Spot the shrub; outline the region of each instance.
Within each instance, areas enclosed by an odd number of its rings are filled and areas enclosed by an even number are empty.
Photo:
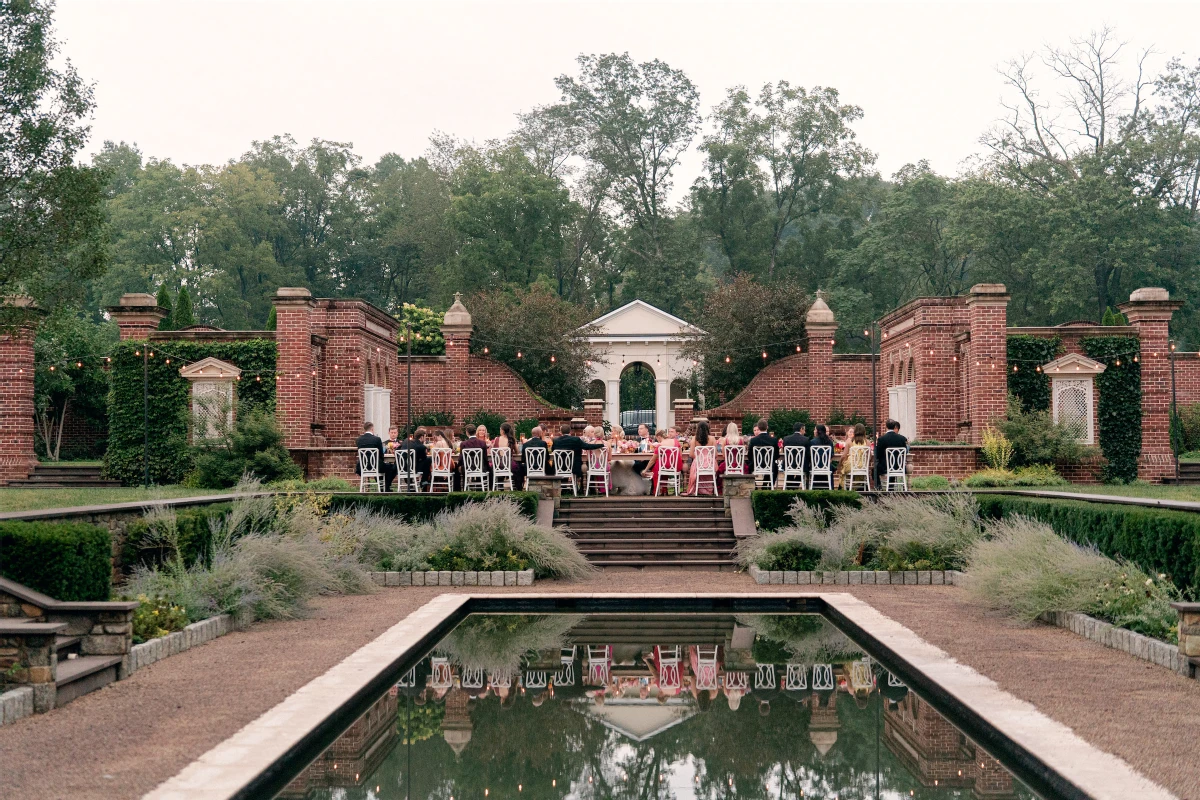
[[[1006,472],[1013,457],[1013,445],[997,428],[989,427],[982,433],[982,453],[986,463],[994,470]]]
[[[188,623],[187,611],[181,606],[175,605],[163,597],[151,598],[143,594],[138,596],[139,605],[134,611],[132,622],[132,635],[134,644],[139,644],[155,638],[159,638],[183,629]]]
[[[491,497],[508,498],[516,503],[522,514],[529,519],[537,519],[538,495],[534,492],[499,492],[493,493],[471,492],[453,492],[445,494],[432,494],[368,493],[345,496],[336,495],[331,498],[329,512],[337,512],[363,508],[388,514],[405,521],[426,521],[444,511],[455,509],[469,502],[481,502]]]
[[[268,488],[273,490],[295,492],[356,492],[356,487],[345,479],[330,476],[308,481],[297,479],[282,480],[271,483]]]
[[[822,553],[820,549],[804,541],[782,537],[775,537],[779,541],[770,541],[754,561],[760,569],[769,570],[812,571],[820,562]]]
[[[480,409],[470,413],[463,422],[467,424],[484,425],[490,436],[494,436],[499,433],[500,425],[507,420],[504,414],[496,412]]]
[[[1049,409],[1051,404],[1050,387],[1050,377],[1036,368],[1053,360],[1061,349],[1061,337],[1044,338],[1027,335],[1007,336],[1007,359],[1009,364],[1019,367],[1016,371],[1009,369],[1007,373],[1008,393],[1017,398],[1023,411],[1043,411]]]
[[[223,519],[233,507],[229,502],[175,510],[172,518],[177,529],[174,538],[166,539],[156,527],[158,516],[150,515],[132,521],[127,525],[121,553],[122,567],[127,570],[139,565],[144,566],[160,565],[179,554],[186,566],[207,561],[210,555],[213,525]],[[178,551],[171,549],[178,546]]]
[[[1018,468],[1015,473],[1012,485],[1020,487],[1035,486],[1058,486],[1069,485],[1069,481],[1059,475],[1052,465],[1044,464],[1036,464]]]
[[[772,531],[789,525],[789,512],[797,500],[801,500],[805,505],[816,507],[826,512],[837,506],[846,506],[859,507],[862,502],[858,492],[835,490],[792,491],[772,490],[762,490],[752,492],[751,499],[753,513],[757,528],[761,531]]]
[[[911,489],[916,490],[945,490],[950,488],[950,482],[946,477],[938,475],[932,475],[912,478],[908,482]]]
[[[1177,406],[1176,429],[1177,450],[1182,453],[1189,453],[1200,450],[1200,403]]]
[[[808,430],[812,431],[813,420],[808,410],[792,409],[773,409],[768,416],[768,429],[780,437],[790,434],[793,430],[794,424],[798,422],[804,424]]]
[[[393,425],[399,425],[402,435],[407,436],[419,427],[424,427],[431,430],[440,430],[452,427],[454,420],[453,413],[438,411],[425,411],[423,412],[414,412],[412,419],[412,430],[408,429],[406,425],[400,425],[400,421],[393,420]]]
[[[1015,495],[977,495],[982,517],[989,519],[999,519],[1022,515],[1048,524],[1062,537],[1081,544],[1094,544],[1104,554],[1114,559],[1130,561],[1149,573],[1166,575],[1176,585],[1187,591],[1200,590],[1200,514],[1119,504],[1016,496]]]
[[[514,425],[514,432],[519,437],[523,435],[527,437],[531,436],[533,428],[540,424],[539,420],[535,418],[524,418],[517,421]]]
[[[963,485],[969,488],[984,488],[1007,487],[1014,485],[1016,478],[1015,472],[1007,470],[988,469],[977,472],[964,479]]]
[[[112,544],[110,532],[91,524],[54,522],[0,522],[0,575],[56,599],[64,601],[106,601],[110,597],[112,573]]]
[[[1057,463],[1079,463],[1088,449],[1079,443],[1075,433],[1067,427],[1055,422],[1049,411],[1023,411],[1019,399],[1009,396],[1007,418],[997,421],[996,427],[1011,443],[1013,466]],[[1003,469],[994,464],[989,461],[989,465]],[[987,446],[985,433],[985,456]]]
[[[236,430],[216,444],[203,447],[195,459],[195,471],[189,478],[188,484],[203,488],[228,488],[234,486],[246,475],[251,475],[264,482],[300,479],[303,473],[283,444],[283,435],[273,416],[260,409],[254,409],[248,414],[243,415],[237,420]]]
[[[1142,429],[1140,363],[1130,357],[1139,350],[1139,341],[1136,337],[1115,336],[1111,337],[1085,337],[1081,342],[1086,355],[1106,365],[1105,371],[1095,377],[1095,385],[1099,395],[1097,419],[1100,446],[1107,463],[1104,468],[1104,479],[1111,482],[1128,482],[1136,479],[1142,443]]]

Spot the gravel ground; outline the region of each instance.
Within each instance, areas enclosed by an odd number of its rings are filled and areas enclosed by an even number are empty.
[[[83,697],[63,708],[0,728],[0,795],[28,800],[44,798],[137,798],[443,590],[432,588],[385,589],[371,596],[321,598],[308,620],[258,624],[140,670],[131,678]],[[1200,681],[1192,681],[1054,627],[1016,625],[972,605],[958,587],[846,587],[836,588],[850,592],[1063,723],[1099,748],[1118,755],[1186,800],[1200,800],[1200,761],[1193,752],[1200,739]],[[611,571],[588,583],[575,584],[538,583],[531,591],[796,591],[801,587],[755,586],[745,574]],[[518,592],[532,589],[496,589],[490,591]]]

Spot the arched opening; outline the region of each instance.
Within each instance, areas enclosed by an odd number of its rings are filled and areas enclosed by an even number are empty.
[[[606,388],[603,380],[595,379],[588,384],[586,394],[586,399],[593,399],[606,400]]]
[[[619,398],[620,406],[620,423],[627,433],[636,434],[638,424],[647,424],[654,430],[656,411],[656,386],[655,373],[649,365],[642,362],[633,362],[623,369],[620,378]]]

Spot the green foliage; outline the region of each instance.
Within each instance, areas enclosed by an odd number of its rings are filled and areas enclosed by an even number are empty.
[[[1054,360],[1061,347],[1061,337],[1046,338],[1027,335],[1012,335],[1007,337],[1006,343],[1009,368],[1007,378],[1009,395],[1019,399],[1022,412],[1048,411],[1051,404],[1050,377],[1036,368]],[[1017,367],[1016,371],[1011,370],[1013,366]]]
[[[277,315],[275,306],[272,305],[268,314],[268,316],[264,325],[264,330],[269,331],[275,331],[277,328]]]
[[[174,330],[173,321],[173,311],[174,305],[167,285],[164,282],[159,288],[156,297],[156,304],[167,312],[160,321],[158,329],[163,331]]]
[[[1086,453],[1086,448],[1080,444],[1077,433],[1066,426],[1055,422],[1050,412],[1045,410],[1026,410],[1015,396],[1009,396],[1006,418],[995,421],[996,429],[1011,443],[1014,466],[1029,465],[1049,465],[1057,463],[1078,463]]]
[[[987,488],[1006,487],[1014,485],[1016,474],[1009,470],[986,469],[972,474],[963,480],[963,485],[969,488]]]
[[[252,408],[249,412],[239,415],[235,430],[215,442],[205,442],[195,457],[195,470],[188,478],[189,484],[204,488],[220,489],[234,486],[247,474],[265,482],[296,480],[301,478],[302,472],[283,444],[283,434],[272,415],[261,408]]]
[[[843,425],[850,427],[859,424],[863,424],[869,435],[873,432],[871,426],[865,416],[858,412],[850,413],[835,407],[831,411],[826,423],[828,426]]]
[[[756,562],[757,567],[765,570],[810,571],[816,568],[821,558],[821,550],[802,541],[784,540],[771,543],[766,546]]]
[[[1173,420],[1173,440],[1176,444],[1176,452],[1182,454],[1200,450],[1200,403],[1179,405]]]
[[[139,605],[134,611],[132,621],[132,635],[134,644],[139,644],[155,638],[159,638],[181,630],[189,623],[186,610],[181,606],[172,604],[166,597],[152,597],[142,594],[137,597]]]
[[[397,424],[401,429],[401,434],[405,436],[420,427],[424,427],[429,431],[449,429],[454,423],[453,414],[449,412],[435,411],[414,412],[412,419],[412,431],[407,430],[405,425],[399,424],[403,420],[393,420],[393,424]]]
[[[539,496],[534,492],[505,492],[493,493],[471,492],[453,492],[445,494],[382,494],[374,493],[333,496],[330,508],[331,513],[340,512],[345,513],[357,508],[365,508],[410,522],[429,520],[441,512],[456,509],[467,503],[479,503],[490,497],[510,498],[517,504],[522,514],[530,519],[536,519]]]
[[[149,459],[151,483],[177,484],[193,466],[192,451],[188,438],[190,423],[190,389],[188,381],[179,375],[180,366],[211,356],[234,364],[244,371],[235,388],[238,416],[248,414],[257,406],[271,412],[274,408],[276,345],[267,339],[236,342],[172,342],[149,346],[155,357],[149,359]],[[109,439],[104,468],[105,474],[127,485],[141,484],[143,473],[143,342],[125,341],[115,346],[112,355],[108,401]]]
[[[273,490],[295,492],[352,492],[357,491],[356,487],[345,479],[330,476],[307,481],[297,479],[281,480],[270,483],[268,488]]]
[[[1019,468],[1015,471],[991,469],[979,471],[965,478],[962,484],[968,488],[1038,487],[1069,485],[1068,481],[1060,476],[1050,464],[1035,464]]]
[[[445,712],[445,705],[434,703],[410,708],[404,708],[397,714],[397,732],[400,736],[400,743],[406,745],[427,740],[441,734]]]
[[[1092,544],[1110,558],[1130,561],[1151,574],[1166,574],[1172,582],[1188,591],[1200,590],[1200,514],[1134,506],[1081,501],[980,494],[977,498],[983,516],[992,519],[1008,518],[1019,515],[1048,523],[1058,535],[1080,544]]]
[[[177,532],[170,542],[166,541],[152,528],[151,521],[145,517],[130,521],[127,525],[121,551],[121,567],[127,571],[139,566],[155,566],[163,564],[177,557],[187,566],[206,562],[210,559],[214,524],[224,519],[233,507],[228,503],[217,503],[211,505],[176,509],[174,515]]]
[[[444,317],[432,309],[405,302],[396,318],[403,324],[397,334],[400,356],[406,355],[408,347],[406,326],[410,326],[413,333],[412,350],[413,355],[441,355],[445,353],[445,343],[440,328]]]
[[[172,318],[173,329],[182,330],[197,324],[192,302],[186,286],[182,286],[178,292]]]
[[[994,471],[1006,471],[1013,457],[1013,445],[1001,432],[992,427],[988,427],[984,431],[982,437],[982,453],[985,461]]]
[[[1140,364],[1132,359],[1138,354],[1139,342],[1136,337],[1115,336],[1111,337],[1089,337],[1082,340],[1083,351],[1091,358],[1106,365],[1105,371],[1094,378],[1099,395],[1098,412],[1099,444],[1108,463],[1103,470],[1105,479],[1112,482],[1129,482],[1137,479],[1138,458],[1141,452],[1142,430]]]
[[[950,481],[943,476],[935,475],[926,476],[910,478],[908,482],[911,489],[916,490],[946,490],[950,488]]]
[[[112,574],[112,542],[108,530],[90,524],[54,522],[0,522],[0,575],[61,601],[104,601],[109,599]]]
[[[531,435],[533,428],[540,424],[536,418],[523,418],[514,423],[514,432],[519,437],[523,435],[527,437]]]
[[[494,437],[499,433],[500,425],[507,420],[503,414],[482,409],[479,409],[467,415],[464,421],[465,424],[483,425],[487,429],[489,437]]]
[[[1109,305],[1104,312],[1101,323],[1102,326],[1127,326],[1128,322],[1124,315],[1119,311],[1114,309]]]
[[[34,343],[34,356],[39,365],[34,377],[34,418],[37,449],[41,457],[55,461],[61,458],[99,457],[104,451],[105,442],[103,436],[89,449],[62,449],[64,424],[68,415],[84,422],[94,433],[107,429],[107,409],[105,400],[108,392],[109,380],[105,359],[117,340],[117,328],[113,323],[97,322],[80,314],[65,310],[46,320],[39,326]]]
[[[805,505],[819,509],[827,514],[834,508],[844,506],[856,508],[861,506],[861,497],[857,492],[834,490],[795,491],[763,490],[753,492],[751,496],[752,507],[756,525],[760,531],[771,531],[789,525],[789,511],[797,500],[802,501]]]
[[[813,432],[814,421],[807,410],[778,408],[772,410],[767,417],[768,425],[768,430],[778,437],[786,436],[793,432],[794,424],[798,422],[803,424],[809,432]]]

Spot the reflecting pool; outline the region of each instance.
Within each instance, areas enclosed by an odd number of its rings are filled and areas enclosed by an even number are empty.
[[[450,800],[485,798],[706,798],[992,798],[1035,798],[1004,767],[818,614],[474,614],[465,619],[290,782],[279,798]]]

